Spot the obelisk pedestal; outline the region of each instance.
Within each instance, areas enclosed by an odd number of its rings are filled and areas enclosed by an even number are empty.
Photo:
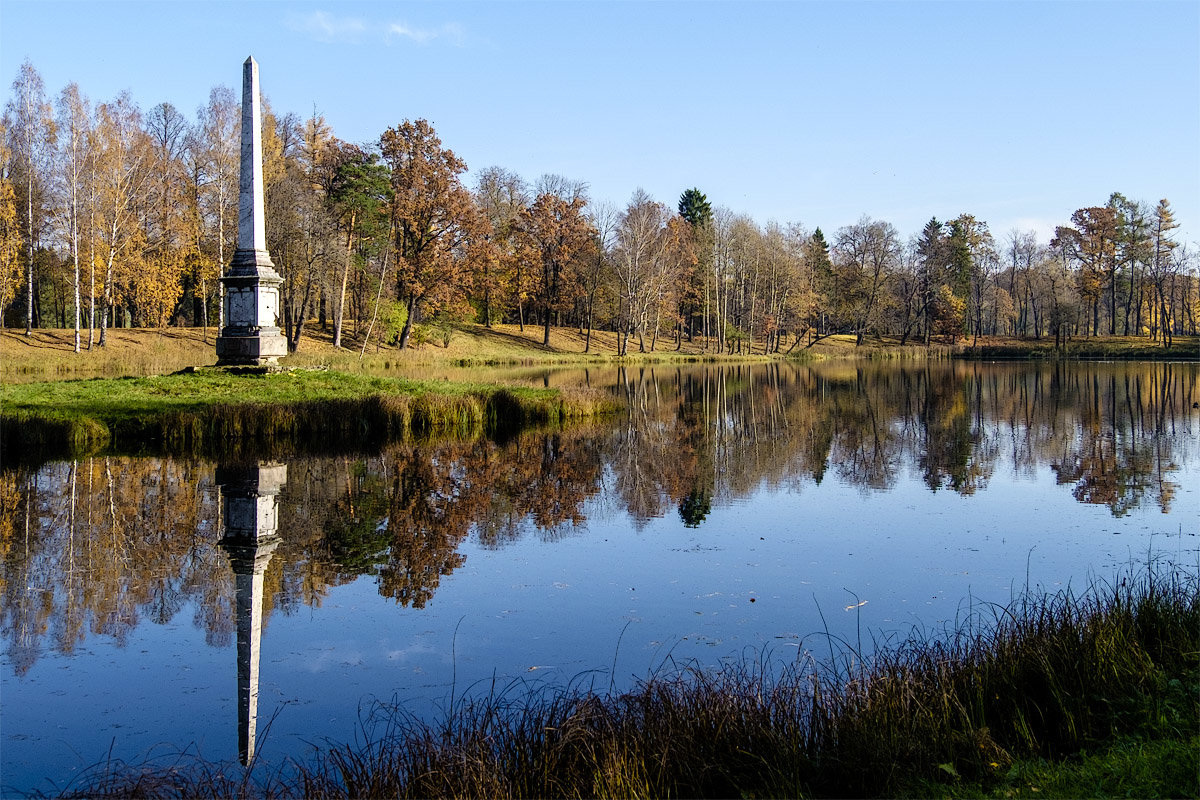
[[[272,364],[287,353],[286,341],[278,326],[280,277],[275,270],[266,245],[262,164],[261,108],[257,63],[250,57],[244,62],[242,105],[239,195],[239,218],[237,247],[226,274],[220,279],[224,289],[224,325],[215,343],[219,366],[260,365]]]

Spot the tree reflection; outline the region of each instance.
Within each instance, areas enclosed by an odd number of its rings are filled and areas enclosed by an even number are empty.
[[[864,362],[847,364],[621,368],[610,385],[627,403],[620,419],[557,431],[530,431],[504,440],[408,441],[373,455],[294,460],[278,498],[279,528],[288,531],[262,575],[262,618],[320,604],[332,588],[366,575],[375,577],[380,594],[416,610],[433,602],[442,580],[463,565],[462,543],[472,536],[482,547],[500,547],[526,534],[556,540],[585,524],[596,503],[625,512],[640,531],[650,520],[677,513],[684,526],[703,526],[713,510],[766,487],[803,491],[833,475],[865,492],[891,489],[910,474],[931,490],[969,494],[985,490],[998,468],[1031,478],[1048,471],[1082,503],[1105,505],[1118,517],[1146,504],[1170,510],[1180,464],[1196,461],[1196,364],[1004,364],[928,363],[901,366]],[[23,676],[46,649],[69,655],[90,632],[123,644],[139,623],[165,624],[188,611],[211,645],[228,646],[236,630],[237,606],[230,563],[220,548],[219,495],[212,464],[165,459],[108,457],[0,471],[0,630],[13,671]]]

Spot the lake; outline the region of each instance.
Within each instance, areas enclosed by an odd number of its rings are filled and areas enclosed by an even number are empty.
[[[784,364],[530,371],[510,379],[553,386],[586,383],[623,398],[618,418],[502,439],[409,440],[368,453],[223,464],[158,457],[105,456],[0,469],[0,693],[0,788],[5,794],[64,789],[87,768],[109,760],[169,764],[188,756],[270,770],[329,742],[363,741],[378,733],[392,707],[433,720],[467,695],[548,691],[568,686],[618,692],[678,666],[753,659],[822,659],[843,645],[863,654],[911,635],[935,636],[1031,589],[1080,588],[1153,558],[1199,568],[1200,389],[1197,364],[1053,363],[1021,364],[843,362],[806,366]]]

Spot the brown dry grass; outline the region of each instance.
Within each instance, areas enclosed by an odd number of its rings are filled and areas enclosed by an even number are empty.
[[[346,348],[334,349],[331,334],[309,324],[297,352],[283,362],[293,366],[326,366],[343,370],[410,370],[433,366],[536,365],[603,363],[617,360],[617,335],[610,331],[593,331],[590,352],[584,353],[585,336],[573,328],[552,328],[549,345],[542,345],[543,329],[535,326],[497,325],[491,328],[469,324],[455,330],[448,345],[439,340],[411,346],[403,350],[371,342],[360,358],[361,342],[350,340]],[[109,329],[107,347],[87,349],[77,354],[73,352],[74,331],[63,329],[35,330],[28,339],[21,330],[0,329],[0,379],[13,382],[101,376],[145,376],[168,373],[188,367],[215,364],[215,328],[172,328],[164,329]],[[795,346],[789,355],[819,360],[838,358],[916,359],[950,357],[954,354],[992,358],[1054,357],[1053,339],[1036,341],[1001,337],[980,338],[977,350],[968,339],[951,346],[939,344],[929,348],[910,343],[900,347],[896,338],[868,338],[857,348],[851,335],[825,337],[811,347]],[[1072,340],[1067,356],[1113,358],[1196,358],[1200,351],[1200,339],[1179,336],[1170,356],[1145,337],[1101,337]],[[688,360],[756,360],[777,357],[765,355],[759,342],[752,353],[732,356],[705,351],[704,341],[684,342],[678,351],[671,338],[660,338],[653,352],[638,353],[635,339],[622,363]],[[788,351],[790,340],[781,349]]]
[[[498,325],[491,328],[470,324],[454,332],[448,345],[432,341],[402,349],[370,343],[360,358],[361,342],[350,341],[346,348],[334,349],[331,334],[309,325],[296,353],[287,357],[285,363],[296,366],[326,365],[336,368],[399,368],[447,364],[480,365],[581,363],[610,361],[617,356],[617,337],[613,332],[593,331],[591,351],[585,354],[585,336],[572,328],[552,328],[550,345],[542,345],[543,330],[535,326]],[[16,381],[95,376],[142,376],[167,373],[189,367],[215,364],[215,329],[209,328],[206,336],[199,328],[169,328],[161,331],[153,329],[109,329],[107,347],[87,350],[85,332],[83,353],[73,353],[74,331],[63,329],[35,330],[28,339],[21,330],[0,330],[0,378]],[[638,353],[636,340],[630,342],[629,361],[709,358],[700,342],[686,343],[677,352],[673,341],[659,339],[655,352]]]

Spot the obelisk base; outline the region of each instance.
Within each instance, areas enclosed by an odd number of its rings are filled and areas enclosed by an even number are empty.
[[[240,331],[226,327],[216,341],[217,366],[259,366],[276,364],[278,359],[287,355],[286,341],[279,328],[263,328]]]
[[[220,279],[224,289],[224,306],[225,324],[216,341],[217,366],[258,366],[275,364],[278,359],[287,355],[287,343],[277,324],[279,304],[279,289],[283,280],[274,269],[268,253],[254,250],[238,250],[231,263],[229,272]]]

